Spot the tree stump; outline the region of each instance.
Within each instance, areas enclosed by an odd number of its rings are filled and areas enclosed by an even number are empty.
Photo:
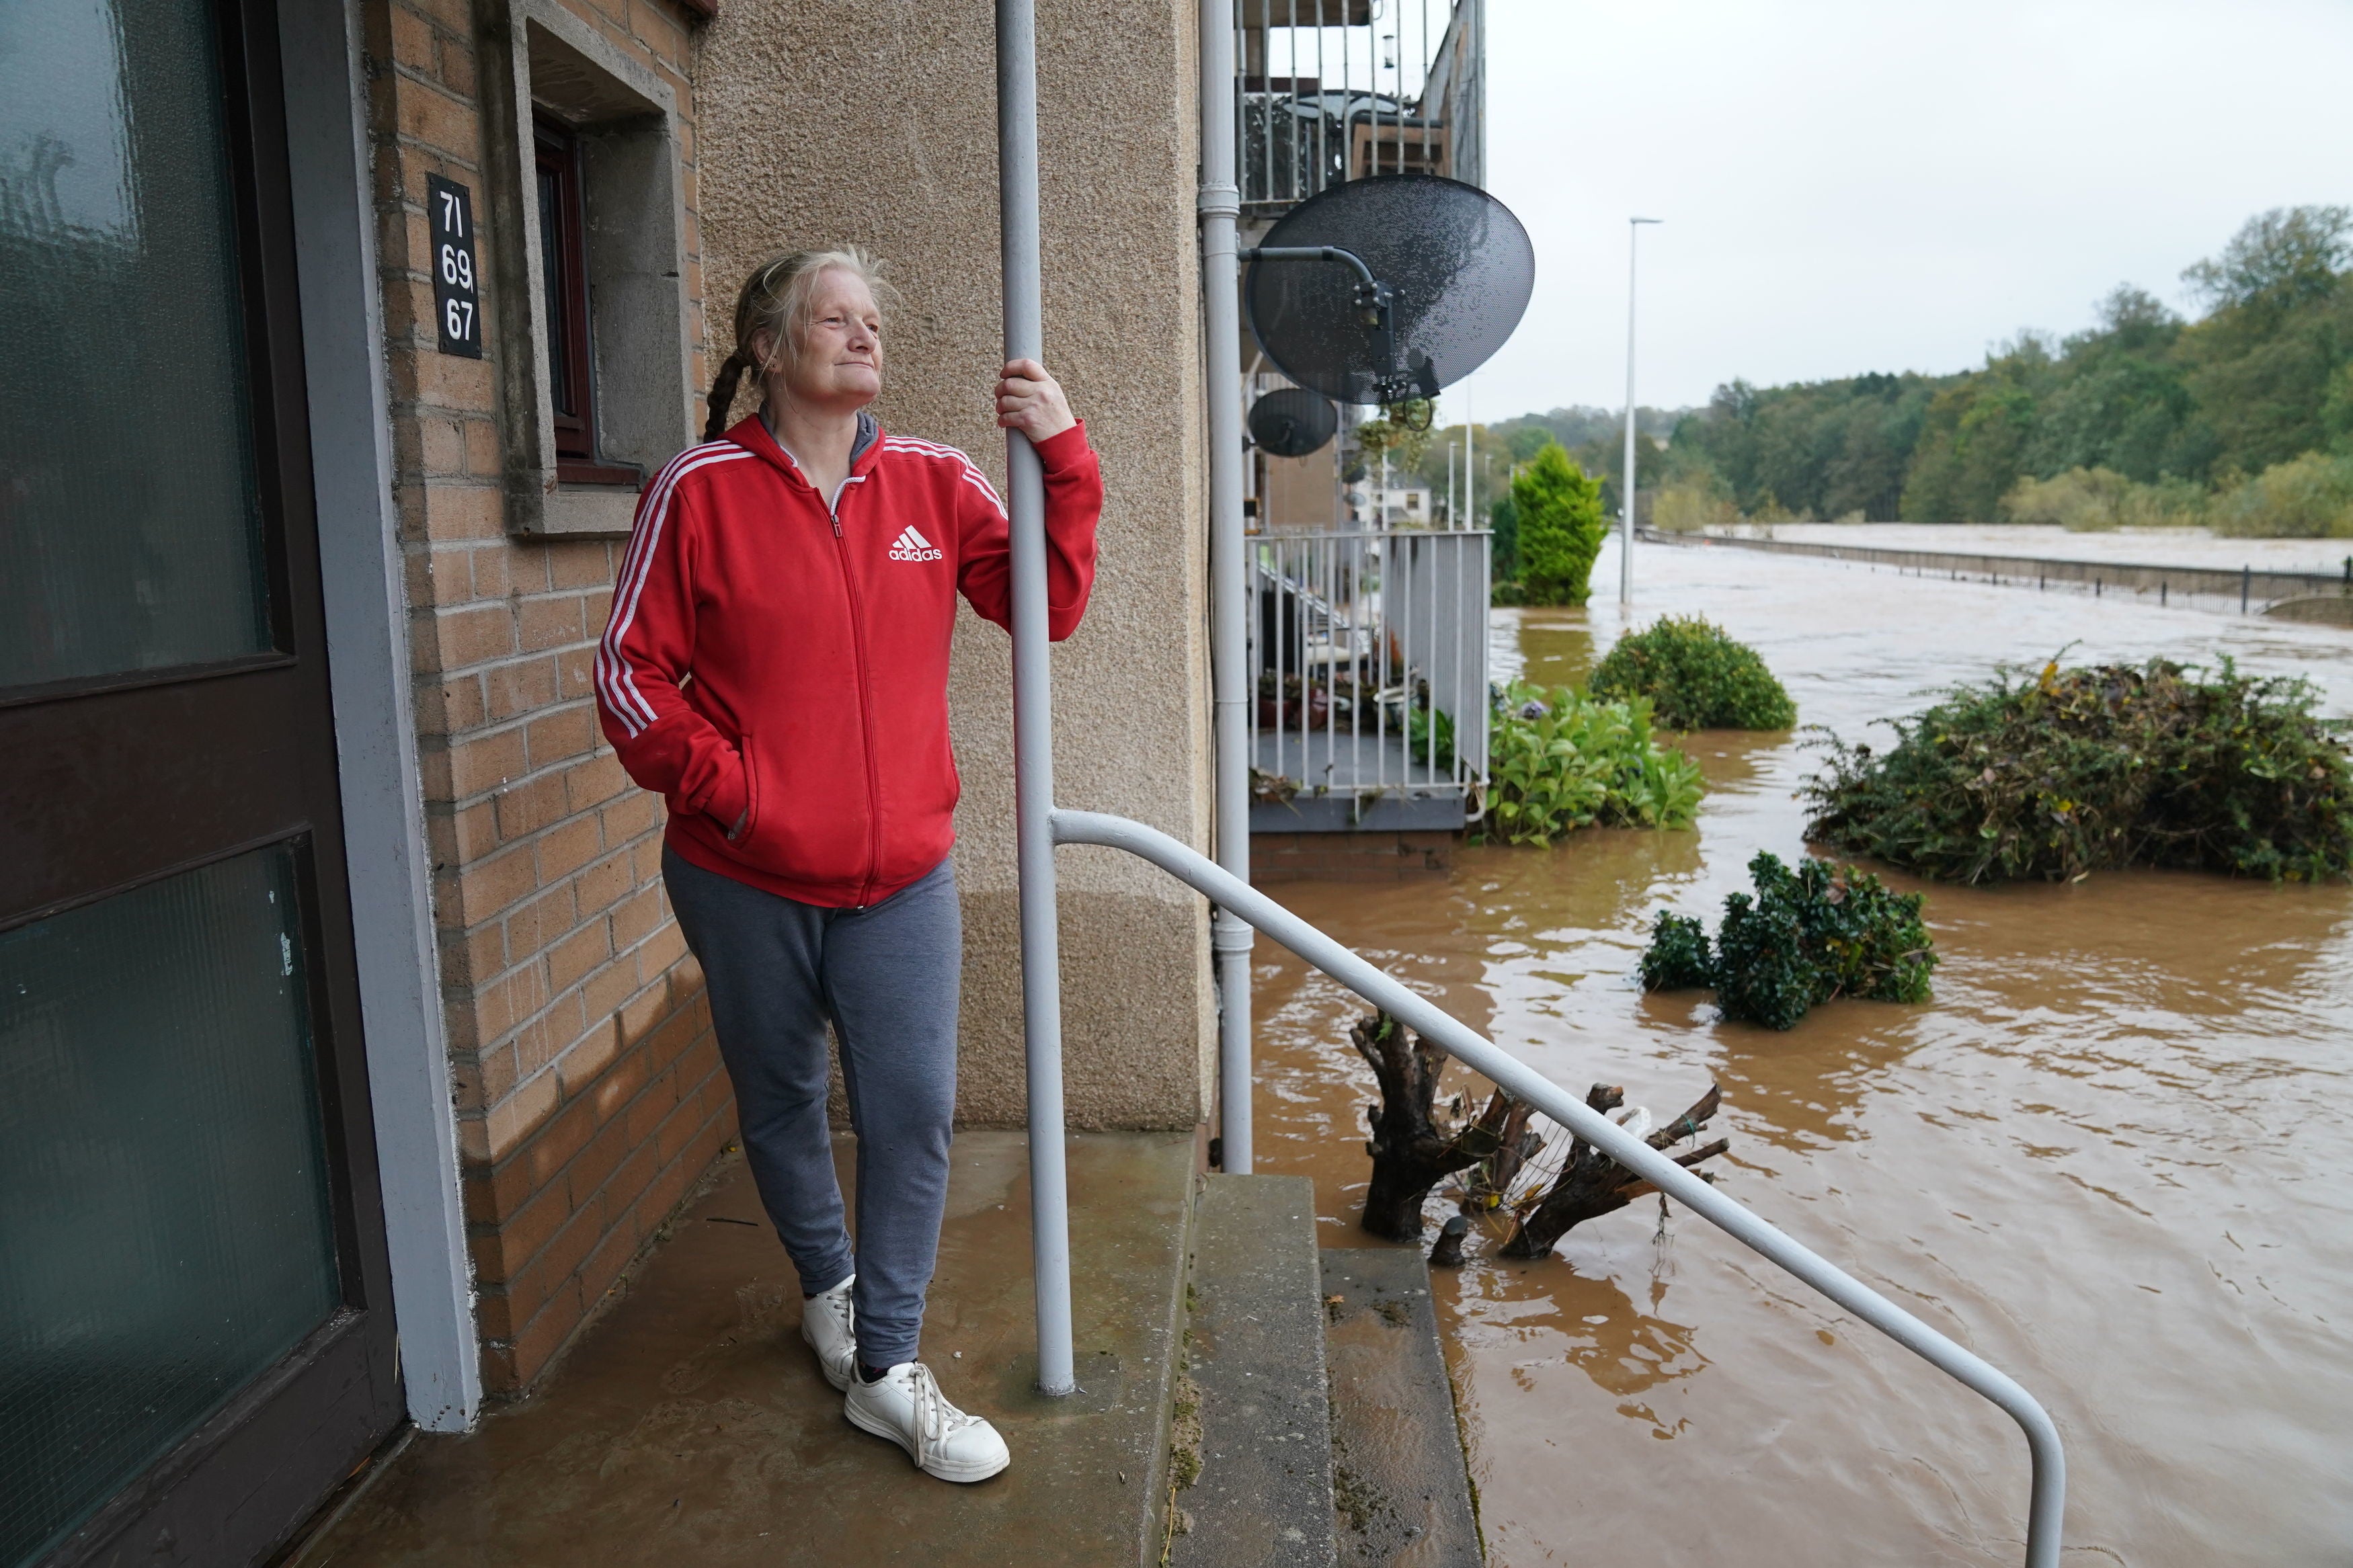
[[[1523,1213],[1500,1252],[1504,1258],[1538,1258],[1549,1256],[1559,1238],[1578,1223],[1612,1212],[1657,1189],[1579,1137],[1573,1137],[1568,1155],[1552,1186],[1532,1208]],[[1644,1142],[1660,1151],[1703,1128],[1721,1106],[1721,1087],[1712,1085],[1708,1092],[1674,1121],[1648,1134]],[[1597,1083],[1587,1097],[1587,1106],[1604,1114],[1624,1104],[1623,1089]],[[1673,1158],[1676,1163],[1689,1168],[1726,1151],[1729,1140],[1720,1139]],[[1714,1181],[1713,1173],[1699,1172],[1702,1180]]]
[[[1372,1135],[1366,1147],[1373,1161],[1372,1177],[1361,1221],[1364,1230],[1386,1239],[1419,1243],[1422,1236],[1422,1200],[1440,1180],[1495,1152],[1495,1131],[1482,1121],[1450,1130],[1440,1126],[1435,1103],[1438,1082],[1448,1058],[1442,1048],[1411,1032],[1383,1012],[1359,1021],[1351,1031],[1352,1043],[1374,1070],[1383,1098],[1366,1110]]]

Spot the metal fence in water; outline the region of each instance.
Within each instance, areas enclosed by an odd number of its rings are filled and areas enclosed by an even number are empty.
[[[1337,797],[1356,812],[1382,799],[1455,802],[1465,816],[1476,816],[1486,772],[1490,708],[1486,615],[1490,594],[1488,532],[1394,531],[1253,535],[1249,626],[1254,795],[1264,803]]]
[[[1936,551],[1891,546],[1718,534],[1677,533],[1644,529],[1643,541],[1700,548],[1727,548],[1813,557],[1894,569],[1903,574],[1989,582],[1997,585],[2061,588],[2104,596],[2114,593],[2154,597],[2162,605],[2181,597],[2210,600],[2247,611],[2312,598],[2353,598],[2353,556],[2348,556],[2341,570],[2318,572],[2132,562],[1990,553],[1980,551]]]

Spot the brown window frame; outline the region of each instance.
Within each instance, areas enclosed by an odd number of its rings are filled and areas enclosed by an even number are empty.
[[[558,483],[641,488],[643,476],[637,465],[606,462],[598,453],[580,139],[574,129],[545,112],[533,114],[535,188],[542,221],[539,281],[546,306],[547,364],[554,424],[555,468]]]

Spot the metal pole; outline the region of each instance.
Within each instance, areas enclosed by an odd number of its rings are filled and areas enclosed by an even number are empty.
[[[1475,448],[1475,415],[1470,388],[1466,382],[1464,391],[1463,491],[1465,514],[1471,521],[1469,526],[1477,527],[1477,514],[1472,464],[1472,455]]]
[[[1631,607],[1631,563],[1635,506],[1636,466],[1635,324],[1636,244],[1641,226],[1662,220],[1630,216],[1630,244],[1627,386],[1623,463],[1621,470],[1621,562],[1620,602],[1622,607]]]
[[[1199,9],[1201,183],[1197,199],[1201,228],[1208,406],[1215,782],[1215,846],[1218,864],[1245,886],[1250,876],[1247,575],[1241,489],[1240,327],[1236,231],[1240,199],[1236,181],[1234,43],[1237,17],[1233,0],[1205,0]],[[1219,1108],[1222,1170],[1243,1174],[1252,1171],[1250,954],[1255,934],[1250,925],[1220,908],[1213,918],[1212,936],[1220,1005],[1219,1026]]]
[[[1051,710],[1042,473],[1037,453],[1020,432],[1007,435],[1011,565],[1017,834],[1039,1389],[1048,1395],[1075,1393],[1065,1155],[1057,907],[1051,818],[1053,810]],[[1008,359],[1042,357],[1034,0],[997,0],[997,68],[1004,350]]]
[[[1630,219],[1629,308],[1626,413],[1620,483],[1621,494],[1620,580],[1619,599],[1621,608],[1630,608],[1633,500],[1636,458],[1635,435],[1635,354],[1636,258],[1639,226]]]

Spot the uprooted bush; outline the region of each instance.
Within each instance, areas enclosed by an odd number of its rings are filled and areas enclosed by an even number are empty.
[[[2054,660],[2035,678],[2006,672],[1983,684],[1957,686],[1925,712],[1895,722],[1897,742],[1883,753],[1827,739],[1827,766],[1804,786],[1813,811],[1809,837],[1932,878],[1968,883],[2077,879],[2094,870],[2147,865],[2292,879],[2334,879],[2353,870],[2353,772],[2345,748],[2312,712],[2317,693],[2301,679],[2242,677],[2226,658],[2212,675],[2158,658],[2140,667],[2116,665],[2061,670]]]
[[[1756,652],[1702,617],[1669,617],[1621,637],[1595,670],[1588,686],[1594,696],[1609,698],[1648,697],[1659,723],[1681,731],[1709,729],[1781,730],[1795,724],[1796,710],[1787,692]]]
[[[1485,837],[1522,845],[1546,844],[1580,827],[1596,825],[1680,828],[1692,826],[1703,791],[1699,765],[1682,752],[1658,743],[1647,700],[1601,700],[1565,688],[1546,691],[1515,681],[1502,695],[1493,720]]]
[[[1748,865],[1757,894],[1732,893],[1713,945],[1701,921],[1662,910],[1640,966],[1646,990],[1714,988],[1725,1015],[1784,1031],[1794,1026],[1810,1008],[1841,997],[1913,1003],[1927,1001],[1936,954],[1920,915],[1924,896],[1893,892],[1869,873],[1809,858],[1792,870],[1769,852],[1759,852]]]

